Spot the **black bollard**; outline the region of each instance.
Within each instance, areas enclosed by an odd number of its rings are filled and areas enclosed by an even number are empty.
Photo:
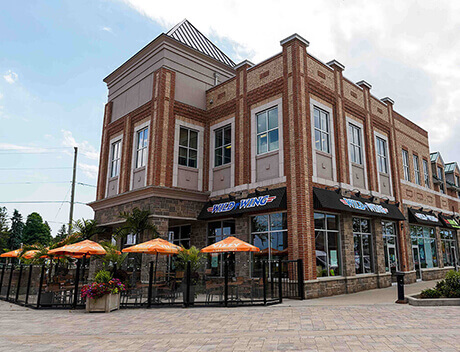
[[[398,297],[398,298],[395,303],[398,303],[403,304],[407,303],[405,298],[404,289],[404,276],[405,276],[404,272],[396,272],[397,281]]]

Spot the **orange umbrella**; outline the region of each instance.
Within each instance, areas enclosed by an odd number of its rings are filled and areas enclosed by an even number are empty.
[[[106,251],[101,245],[93,241],[89,240],[85,240],[74,244],[67,245],[57,248],[48,251],[48,254],[55,255],[67,255],[72,256],[76,258],[81,258],[82,256],[99,255],[105,255]]]
[[[259,248],[232,236],[230,236],[223,240],[206,247],[201,250],[201,252],[208,253],[213,253],[234,252],[259,252],[260,250]]]
[[[35,255],[35,254],[39,252],[39,250],[30,250],[26,252],[22,255],[22,258],[27,259],[32,259]]]
[[[129,247],[122,250],[122,252],[138,253],[161,254],[176,254],[183,249],[182,248],[165,240],[160,238],[157,238],[152,240]]]
[[[23,249],[19,249],[15,250],[1,254],[0,257],[13,258],[18,258],[22,250]]]

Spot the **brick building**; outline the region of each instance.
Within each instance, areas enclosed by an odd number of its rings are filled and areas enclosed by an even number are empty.
[[[256,65],[246,60],[237,65],[185,19],[166,34],[162,34],[105,78],[109,93],[104,116],[97,198],[91,205],[99,224],[115,228],[121,224],[118,214],[136,207],[150,210],[152,220],[162,235],[178,244],[204,246],[231,234],[259,246],[265,259],[303,259],[306,296],[313,297],[352,292],[391,285],[395,270],[405,271],[407,281],[438,278],[458,262],[458,240],[460,196],[460,172],[456,162],[445,164],[440,153],[430,153],[427,132],[395,111],[391,98],[378,99],[372,95],[370,84],[365,81],[353,83],[344,76],[345,67],[335,59],[325,64],[308,53],[309,42],[295,34],[281,41],[281,52]],[[222,275],[221,260],[210,263],[213,274]],[[129,238],[129,243],[145,241],[149,238]]]

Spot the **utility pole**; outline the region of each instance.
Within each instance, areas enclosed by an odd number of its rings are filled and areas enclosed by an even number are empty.
[[[74,147],[74,155],[73,172],[71,194],[70,207],[69,220],[68,233],[69,237],[71,235],[73,219],[73,213],[75,194],[76,173],[77,165],[77,159],[78,147]]]

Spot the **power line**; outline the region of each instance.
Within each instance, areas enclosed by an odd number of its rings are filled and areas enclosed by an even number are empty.
[[[0,185],[4,185],[21,184],[57,184],[70,183],[70,181],[25,181],[21,182],[0,182]]]
[[[0,170],[49,170],[66,169],[72,169],[72,167],[47,167],[43,168],[37,167],[34,167],[30,168],[0,168]]]
[[[45,201],[0,201],[0,204],[56,204],[54,203],[60,204],[61,202],[70,203],[70,201],[63,201],[59,200],[57,201],[51,200],[47,200]],[[85,205],[87,204],[83,202],[79,202],[75,201],[75,204]]]
[[[80,182],[77,182],[78,185],[86,186],[90,187],[97,188],[97,186],[93,185]]]
[[[66,146],[59,146],[57,147],[37,147],[38,149],[43,150],[48,150],[65,149],[70,149],[74,147]],[[4,148],[0,149],[0,153],[2,151],[21,151],[21,152],[25,151],[26,148],[31,149],[35,147],[24,147],[22,148]]]

